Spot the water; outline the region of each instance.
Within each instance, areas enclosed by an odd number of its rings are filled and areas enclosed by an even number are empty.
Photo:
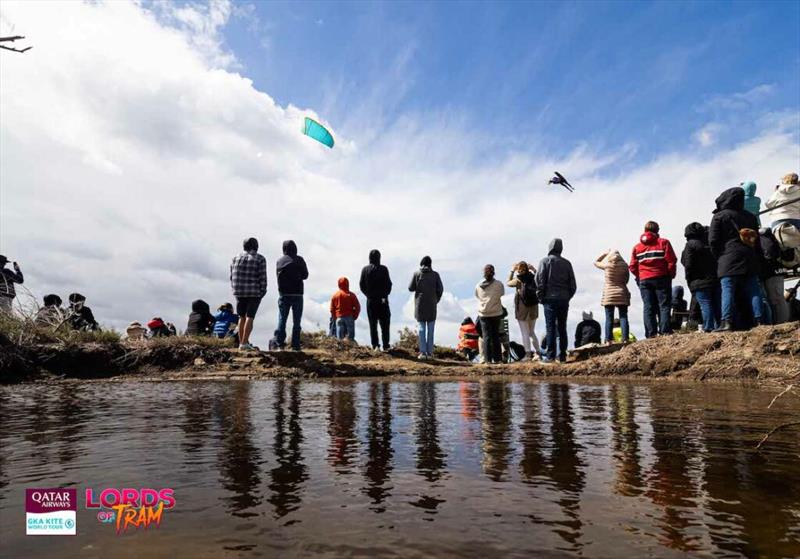
[[[796,430],[777,434],[760,456],[752,451],[754,442],[774,424],[800,418],[789,394],[770,410],[765,409],[777,391],[728,386],[661,384],[570,384],[507,380],[407,382],[381,379],[355,382],[93,383],[0,387],[0,557],[77,557],[404,556],[645,557],[713,556],[800,557],[800,444]],[[173,487],[178,504],[166,512],[160,527],[119,534],[83,506],[86,487]],[[78,537],[25,537],[24,494],[25,487],[78,487]]]

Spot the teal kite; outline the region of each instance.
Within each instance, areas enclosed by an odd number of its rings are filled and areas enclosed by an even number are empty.
[[[334,140],[330,132],[318,122],[306,116],[303,131],[304,134],[314,139],[332,149],[334,145]]]

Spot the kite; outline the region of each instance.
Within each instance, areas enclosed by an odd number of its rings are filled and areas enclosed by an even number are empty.
[[[570,183],[566,179],[566,178],[557,171],[554,171],[555,176],[548,181],[548,184],[559,184],[561,185],[570,192],[574,192],[574,189]]]
[[[332,149],[334,145],[334,139],[330,132],[318,122],[308,117],[305,117],[303,132],[306,135],[314,139]]]

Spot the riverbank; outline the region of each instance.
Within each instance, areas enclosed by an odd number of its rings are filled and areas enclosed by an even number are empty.
[[[241,352],[216,339],[190,338],[169,338],[134,342],[116,341],[104,342],[17,344],[0,337],[0,383],[49,382],[72,379],[119,379],[143,381],[284,378],[328,378],[384,376],[473,376],[504,375],[555,377],[624,377],[705,381],[729,381],[784,382],[800,376],[800,328],[794,323],[772,327],[766,326],[749,331],[724,334],[683,333],[621,346],[600,347],[574,352],[566,364],[519,363],[504,365],[476,365],[468,363],[452,350],[438,347],[435,359],[424,362],[417,361],[414,350],[404,343],[387,353],[376,353],[365,347],[335,340],[318,334],[304,335],[304,351]]]

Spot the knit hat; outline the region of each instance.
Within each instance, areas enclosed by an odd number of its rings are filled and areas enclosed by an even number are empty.
[[[584,311],[582,314],[583,321],[584,320],[593,320],[593,313]]]

